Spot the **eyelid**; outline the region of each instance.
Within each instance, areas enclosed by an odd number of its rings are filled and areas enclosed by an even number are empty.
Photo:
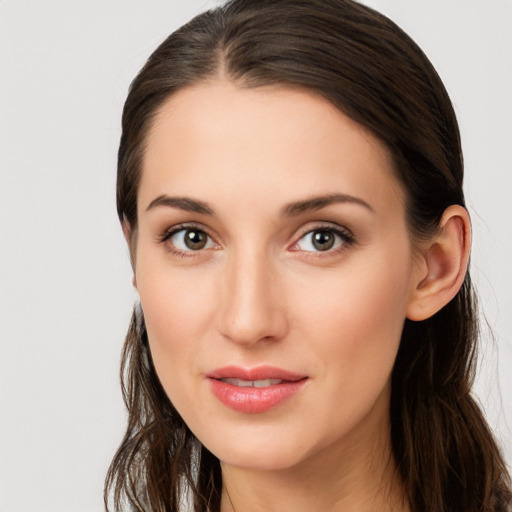
[[[349,246],[356,244],[356,239],[351,230],[350,230],[344,226],[327,221],[322,221],[318,223],[310,223],[302,228],[294,239],[295,240],[289,248],[293,252],[300,252],[302,249],[295,248],[300,240],[304,238],[307,235],[317,231],[323,231],[323,230],[332,232],[339,236],[343,239],[343,243],[341,247],[324,251],[302,251],[311,255],[315,255],[312,257],[321,257],[336,254],[344,250]]]
[[[209,249],[200,249],[196,251],[192,250],[188,251],[183,251],[173,246],[169,247],[167,244],[172,236],[181,231],[184,231],[190,229],[196,229],[205,233],[217,247],[213,249],[217,249],[220,245],[216,238],[206,226],[196,222],[186,222],[177,224],[165,229],[164,231],[157,236],[157,242],[167,246],[168,250],[173,253],[182,256],[193,256],[203,252]]]
[[[211,233],[209,229],[205,226],[199,223],[193,222],[184,222],[172,226],[165,229],[156,237],[159,242],[164,242],[176,233],[182,230],[192,229],[196,229],[204,232],[213,239],[214,237]]]
[[[333,255],[345,250],[349,246],[354,245],[357,241],[351,230],[346,227],[339,224],[328,221],[310,222],[302,227],[294,238],[294,242],[287,249],[293,252],[303,252],[312,257],[319,257]],[[324,251],[301,251],[301,249],[295,248],[300,240],[307,235],[316,231],[322,230],[331,231],[342,238],[344,242],[341,247]],[[214,249],[220,248],[221,244],[217,241],[217,237],[213,235],[208,227],[200,223],[194,222],[183,222],[167,228],[157,236],[157,242],[164,244],[174,235],[182,230],[193,229],[199,230],[207,234],[216,246]],[[182,251],[174,247],[168,247],[170,251],[183,256],[193,256],[205,251],[204,249],[187,251]]]

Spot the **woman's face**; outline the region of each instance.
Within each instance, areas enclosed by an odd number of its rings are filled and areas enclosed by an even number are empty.
[[[387,430],[391,373],[409,303],[419,278],[405,219],[404,196],[384,147],[370,134],[322,98],[307,92],[282,88],[243,89],[219,80],[179,91],[164,104],[149,132],[139,193],[135,277],[142,305],[155,369],[168,396],[196,437],[225,464],[249,468],[290,468],[313,457],[347,452],[360,443],[371,444]]]

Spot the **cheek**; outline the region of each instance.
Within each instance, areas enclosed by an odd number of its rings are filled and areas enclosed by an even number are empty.
[[[309,293],[300,295],[298,292],[294,310],[298,312],[297,321],[309,338],[315,341],[315,350],[331,371],[325,371],[326,378],[331,380],[334,386],[336,382],[358,393],[358,387],[374,388],[375,393],[387,381],[394,362],[399,345],[404,322],[409,289],[410,263],[407,259],[393,264],[393,259],[380,257],[349,269],[337,270],[330,276],[317,282],[314,286],[310,282]]]
[[[146,281],[139,285],[139,293],[145,314],[146,323],[153,325],[155,332],[155,339],[167,334],[192,334],[201,329],[212,303],[207,292],[207,287],[204,281],[200,284],[200,289],[195,283],[188,279],[181,279],[170,274],[162,279],[161,274],[157,274],[150,282]]]
[[[208,338],[205,334],[212,324],[213,307],[215,303],[215,293],[209,279],[197,272],[175,271],[164,264],[144,265],[143,259],[140,266],[143,270],[137,278],[139,292],[149,339],[152,358],[158,375],[168,394],[172,394],[174,388],[180,388],[179,380],[182,374],[190,373],[190,368],[197,367],[196,360],[204,343]]]

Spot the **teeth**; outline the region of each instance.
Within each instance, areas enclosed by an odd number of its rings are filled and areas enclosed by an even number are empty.
[[[279,384],[284,381],[281,379],[271,379],[257,380],[251,381],[234,378],[224,378],[220,381],[239,387],[248,387],[263,388]]]
[[[280,379],[268,379],[264,380],[259,380],[253,381],[253,387],[258,388],[262,388],[267,387],[281,383],[283,381]]]

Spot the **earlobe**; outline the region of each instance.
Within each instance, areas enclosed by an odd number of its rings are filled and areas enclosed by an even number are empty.
[[[471,240],[471,226],[468,212],[462,206],[452,205],[445,210],[439,224],[439,229],[429,242],[422,254],[424,265],[421,266],[426,269],[426,273],[417,277],[415,286],[407,308],[407,318],[416,321],[424,320],[432,316],[454,298],[462,285],[466,274],[469,259]]]
[[[125,217],[122,223],[122,228],[123,234],[128,246],[130,255],[130,259],[133,272],[132,284],[135,289],[137,289],[137,285],[135,271],[135,263],[133,253],[133,240],[134,234],[129,223]]]
[[[130,246],[131,232],[131,227],[126,217],[123,217],[123,220],[121,225],[124,237],[128,245],[129,246]]]

